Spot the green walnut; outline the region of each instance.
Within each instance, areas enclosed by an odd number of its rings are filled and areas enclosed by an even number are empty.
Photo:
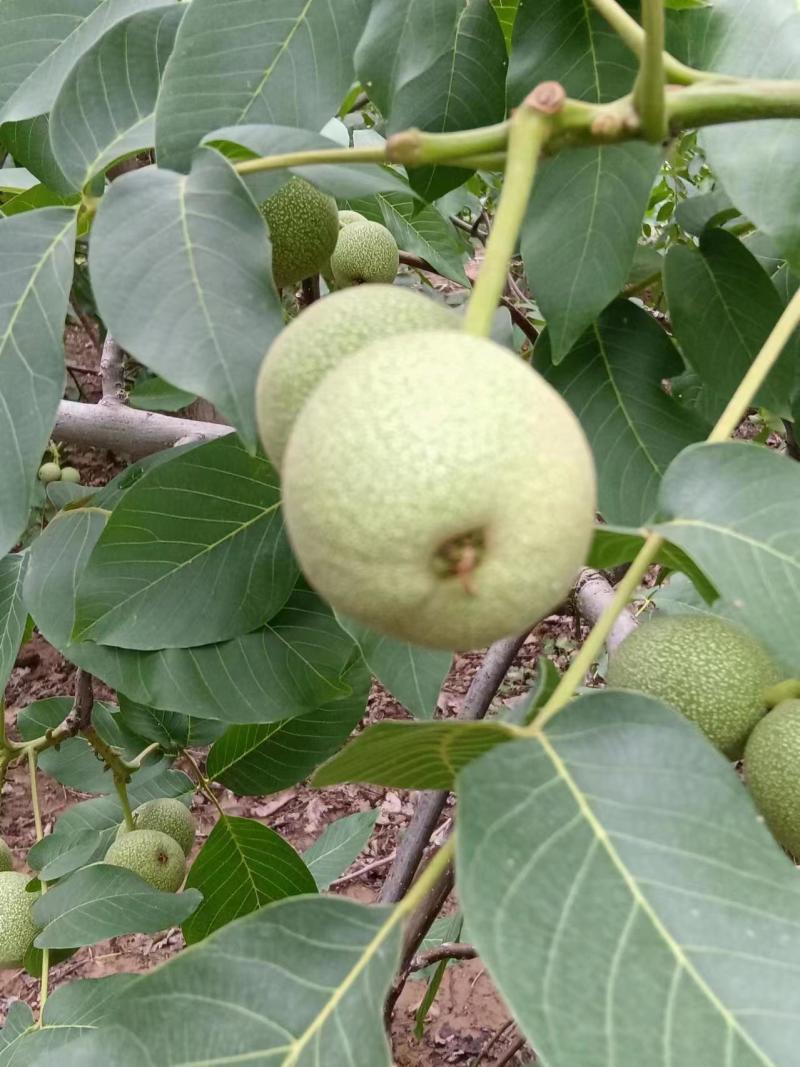
[[[167,834],[154,829],[137,829],[117,837],[108,850],[105,856],[106,863],[122,867],[134,872],[156,889],[168,892],[176,892],[183,882],[185,871],[185,855],[179,844]]]
[[[458,321],[454,314],[440,304],[412,290],[396,286],[376,285],[362,288],[342,290],[310,305],[281,332],[268,351],[259,374],[256,391],[256,413],[261,440],[272,463],[279,471],[291,429],[300,410],[317,385],[330,370],[372,340],[401,334],[420,329],[458,329]]]
[[[80,472],[75,468],[71,466],[66,466],[61,469],[61,479],[62,481],[74,484],[80,484],[81,480]]]
[[[699,726],[716,747],[732,760],[740,759],[747,738],[766,711],[764,692],[781,680],[781,673],[766,650],[752,637],[723,619],[709,615],[669,615],[646,622],[626,638],[611,658],[607,679],[609,687],[641,691],[670,704]]]
[[[330,266],[335,284],[341,288],[369,283],[391,283],[397,275],[399,260],[398,246],[388,229],[377,222],[352,222],[341,229],[335,249],[331,257]]]
[[[303,179],[294,176],[261,205],[261,210],[268,224],[272,246],[272,267],[275,284],[280,287],[293,285],[321,271],[329,261],[336,246],[339,230],[338,212],[335,200]]]
[[[166,834],[179,844],[184,854],[188,856],[194,843],[196,832],[195,820],[188,808],[178,800],[173,798],[159,798],[147,802],[134,809],[133,816],[136,830],[156,830]],[[125,823],[121,823],[117,834],[118,838],[129,832]]]
[[[368,220],[365,216],[358,212],[350,210],[340,210],[338,213],[340,228],[355,223],[367,222]]]
[[[800,858],[800,756],[800,699],[790,699],[778,705],[756,724],[746,744],[744,754],[744,768],[747,785],[758,809],[778,842],[796,859]]]
[[[19,967],[39,930],[33,919],[32,910],[39,894],[25,891],[29,880],[27,875],[9,870],[0,873],[0,968]]]
[[[40,467],[38,471],[38,477],[41,482],[48,484],[60,480],[62,476],[62,471],[59,465],[54,462],[45,462]]]
[[[592,454],[579,423],[560,395],[528,364],[498,344],[458,332],[425,330],[376,340],[334,367],[312,392],[295,423],[284,458],[282,474],[284,514],[291,543],[307,579],[339,611],[384,634],[421,645],[453,650],[479,648],[498,638],[523,632],[561,603],[585,559],[594,529],[596,482]]]

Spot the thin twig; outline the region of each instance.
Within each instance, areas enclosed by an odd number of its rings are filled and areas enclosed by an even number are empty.
[[[504,1067],[512,1061],[516,1056],[525,1046],[527,1042],[524,1037],[519,1037],[513,1044],[502,1058],[496,1062],[495,1067]]]
[[[396,855],[396,850],[392,850],[389,854],[363,866],[333,881],[329,885],[329,889],[337,887],[355,880],[368,873],[374,870],[387,865],[395,859]]]
[[[476,958],[477,953],[473,946],[464,943],[454,942],[444,942],[439,946],[418,954],[413,958],[409,967],[410,972],[418,971],[442,960],[452,959],[465,960]]]
[[[480,1064],[484,1061],[486,1056],[500,1039],[515,1025],[515,1019],[511,1018],[506,1021],[501,1028],[492,1035],[480,1050],[477,1057],[470,1065],[470,1067],[480,1067]]]

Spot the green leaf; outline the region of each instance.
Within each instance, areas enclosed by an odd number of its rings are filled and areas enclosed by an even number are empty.
[[[607,102],[631,91],[637,68],[637,59],[589,0],[560,0],[552,4],[521,3],[515,20],[508,76],[508,104],[516,106],[540,81],[555,80],[562,84],[570,97],[595,102]],[[622,6],[635,17],[639,14],[639,0],[623,0]]]
[[[38,209],[42,207],[59,206],[76,206],[78,202],[78,197],[65,197],[46,186],[39,184],[30,189],[24,191],[3,203],[0,209],[0,214],[7,217],[24,212]]]
[[[769,449],[739,442],[692,446],[674,461],[662,482],[658,523],[654,528],[690,555],[707,574],[729,606],[736,609],[744,625],[766,645],[792,676],[800,672],[800,649],[797,638],[796,617],[800,588],[800,464]]]
[[[32,1010],[25,1002],[17,1000],[11,1002],[7,1010],[5,1024],[0,1031],[0,1052],[17,1042],[27,1029],[33,1025],[35,1021]]]
[[[352,687],[351,694],[322,704],[317,710],[291,718],[263,725],[232,725],[212,747],[209,753],[206,771],[209,778],[219,782],[239,795],[257,796],[273,793],[296,784],[305,778],[321,763],[341,747],[365,713],[371,678],[360,662],[343,676],[342,681]]]
[[[265,458],[249,455],[234,434],[208,442],[148,471],[126,494],[113,511],[89,559],[78,585],[74,639],[133,649],[183,648],[221,641],[251,631],[264,624],[282,608],[295,585],[299,573],[284,532],[278,476]]]
[[[113,1018],[116,998],[122,995],[135,979],[133,974],[114,974],[98,979],[80,979],[61,985],[50,994],[43,1010],[43,1021],[46,1026],[71,1026],[96,1027]]]
[[[412,127],[438,133],[477,128],[502,121],[505,116],[505,84],[507,53],[504,37],[490,0],[441,0],[432,6],[428,0],[410,0],[402,5],[393,0],[375,0],[355,56],[357,75],[385,119],[389,136]],[[428,201],[435,200],[463,183],[470,173],[462,168],[437,166],[411,169],[409,176],[412,187]]]
[[[624,145],[582,148],[564,152],[543,164],[528,209],[521,236],[521,249],[526,272],[539,307],[547,321],[554,362],[559,363],[586,329],[624,286],[632,267],[643,216],[660,162],[660,150],[650,145],[630,144]]]
[[[31,188],[37,184],[37,178],[23,167],[0,167],[0,192],[16,194]]]
[[[466,243],[459,237],[451,223],[432,205],[427,205],[420,210],[412,194],[388,193],[365,199],[354,199],[347,202],[348,207],[361,213],[371,221],[379,222],[389,229],[401,249],[425,259],[441,275],[466,286],[470,283],[464,271],[464,265],[468,252]]]
[[[718,186],[713,191],[689,197],[679,203],[675,212],[675,222],[689,234],[700,236],[707,226],[718,226],[731,219],[739,216],[739,211],[732,203],[726,191]]]
[[[451,789],[456,775],[461,768],[497,745],[506,743],[515,737],[513,729],[498,722],[454,722],[406,723],[385,721],[369,726],[339,753],[321,767],[311,779],[316,788],[347,782],[357,782],[411,789]]]
[[[633,560],[641,548],[647,535],[647,529],[634,530],[621,527],[599,526],[595,530],[595,535],[587,562],[587,566],[603,570]],[[686,573],[706,601],[712,603],[720,594],[697,564],[680,548],[667,541],[661,547],[654,561],[662,564],[671,569]]]
[[[192,3],[183,22],[165,76],[156,112],[156,140],[159,166],[180,170],[188,169],[192,151],[210,129],[243,124],[274,124],[319,130],[336,111],[354,79],[352,53],[368,11],[368,0],[340,0],[334,5],[305,0],[283,0],[279,6],[265,6],[262,0],[242,0],[234,4],[219,5],[218,0],[198,0]]]
[[[508,50],[511,50],[512,33],[519,6],[520,0],[492,0],[492,5],[495,11],[503,32],[505,42]]]
[[[155,375],[142,380],[138,380],[128,396],[128,402],[131,407],[142,410],[163,411],[174,412],[191,404],[196,398],[195,394],[173,386],[160,377]]]
[[[713,170],[740,211],[771,238],[796,271],[800,270],[800,190],[796,178],[800,162],[800,122],[794,119],[748,122],[745,128],[738,124],[726,124],[705,128],[699,138]],[[800,13],[795,0],[762,0],[754,10],[748,0],[714,0],[707,10],[697,14],[701,27],[694,37],[695,49],[690,58],[694,65],[736,76],[766,78],[797,78],[800,70]]]
[[[242,176],[254,199],[260,203],[279,189],[290,173],[304,178],[337,198],[369,196],[381,192],[396,192],[409,195],[408,181],[390,167],[364,163],[348,165],[341,163],[307,165],[263,172]],[[222,150],[226,156],[239,161],[265,156],[311,150],[341,148],[336,141],[314,132],[283,126],[259,125],[242,125],[215,130],[204,138],[204,142]]]
[[[190,945],[203,940],[219,928],[266,905],[290,896],[316,892],[316,881],[294,848],[277,833],[255,820],[222,815],[191,866],[186,885],[202,893],[203,903],[183,925],[184,940]]]
[[[174,45],[175,35],[186,6],[172,3],[167,6],[137,13],[115,25],[87,50],[70,71],[53,105],[50,117],[50,137],[53,154],[62,172],[76,189],[82,189],[91,179],[117,160],[154,144],[154,111],[163,69]]]
[[[48,882],[55,881],[90,863],[102,860],[116,833],[116,825],[99,833],[93,829],[79,830],[72,833],[53,833],[44,837],[29,850],[27,857],[27,863],[33,870],[37,871],[41,879]]]
[[[34,905],[34,918],[43,928],[34,941],[38,948],[68,948],[89,945],[108,938],[135,932],[156,932],[181,923],[197,908],[203,897],[198,891],[189,889],[177,894],[156,890],[132,871],[108,864],[98,863],[80,870],[47,891]]]
[[[348,618],[338,617],[340,623],[356,642],[371,672],[392,695],[417,718],[430,719],[435,712],[439,693],[452,663],[452,655],[448,652],[441,652],[411,645],[377,633]]]
[[[116,1067],[139,1067],[148,1060],[159,1067],[212,1063],[217,1067],[229,1067],[246,1062],[302,1067],[390,1067],[391,1056],[380,1013],[400,954],[400,926],[387,924],[390,909],[364,906],[338,897],[316,897],[278,902],[240,920],[131,983],[117,1003],[113,1021],[125,1031],[104,1028],[42,1062],[36,1067],[109,1067],[109,1056]]]
[[[110,829],[115,834],[124,817],[117,796],[95,798],[75,804],[65,810],[58,818],[52,836],[63,835],[73,836],[87,830],[94,832],[96,836]],[[159,767],[158,774],[141,781],[134,780],[128,791],[131,807],[135,807],[149,800],[163,797],[182,798],[194,791],[194,783],[182,772],[170,770],[162,763]]]
[[[379,807],[367,811],[357,812],[338,819],[327,825],[322,833],[303,854],[303,859],[314,878],[319,891],[323,891],[347,869],[363,850],[374,828],[379,812]]]
[[[281,307],[271,279],[270,247],[263,217],[235,172],[219,154],[207,148],[198,152],[189,176],[150,167],[124,175],[114,181],[101,202],[93,227],[89,261],[95,298],[102,317],[121,345],[140,361],[176,385],[210,400],[236,428],[249,448],[256,444],[254,393],[256,377],[266,349],[283,326]]]
[[[673,329],[687,361],[714,393],[726,399],[733,393],[783,311],[783,304],[769,277],[754,257],[734,235],[716,228],[703,232],[698,250],[675,244],[666,257],[664,279]],[[757,396],[757,402],[781,414],[787,411],[799,346],[793,342],[788,345]]]
[[[126,728],[149,742],[158,742],[166,751],[194,747],[204,747],[217,740],[225,730],[224,724],[220,722],[177,713],[164,711],[143,705],[129,699],[123,694],[119,694],[119,719]]]
[[[76,664],[85,668],[131,699],[146,706],[231,723],[275,722],[312,711],[347,691],[339,678],[354,648],[351,640],[338,625],[328,607],[314,594],[298,589],[281,612],[264,628],[227,641],[190,649],[168,649],[146,652],[69,642],[73,627],[75,588],[92,549],[102,531],[106,516],[96,508],[59,512],[34,544],[23,590],[25,603],[44,637]]]
[[[14,665],[23,637],[27,616],[22,599],[22,590],[28,556],[21,554],[11,554],[0,559],[0,693],[4,690]]]
[[[660,382],[681,370],[682,360],[665,332],[647,312],[628,301],[617,301],[605,310],[563,361],[554,366],[550,329],[542,334],[534,352],[535,366],[571,405],[592,445],[599,479],[599,510],[608,522],[633,525],[646,521],[655,507],[660,480],[669,463],[683,448],[705,437],[709,427],[664,392]]]
[[[72,185],[57,165],[49,139],[49,116],[41,115],[36,118],[14,123],[6,123],[0,126],[0,136],[6,148],[18,164],[25,167],[42,183],[56,193],[65,196],[71,196],[74,192]]]
[[[639,694],[608,691],[575,699],[538,737],[498,748],[460,774],[456,879],[470,939],[522,1031],[547,1067],[630,1067],[675,1065],[789,1067],[794,1062],[798,1037],[794,990],[786,975],[800,966],[797,926],[800,886],[793,865],[775,844],[737,775],[691,723],[669,708]]]
[[[46,208],[0,220],[0,399],[0,426],[0,454],[4,458],[0,472],[0,556],[12,548],[27,525],[35,477],[52,430],[64,383],[63,325],[72,276],[75,229],[75,212],[65,208]]]
[[[0,122],[29,119],[49,111],[65,79],[80,56],[117,22],[136,11],[156,6],[164,0],[5,0],[0,11]]]

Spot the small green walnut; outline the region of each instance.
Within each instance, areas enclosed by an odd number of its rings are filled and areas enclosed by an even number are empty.
[[[178,843],[170,836],[158,830],[137,829],[118,837],[105,854],[105,862],[131,870],[155,888],[167,892],[176,892],[183,882],[185,871],[185,855]]]
[[[40,467],[38,471],[38,477],[40,481],[46,484],[60,480],[62,476],[62,471],[59,465],[54,462],[45,462]]]

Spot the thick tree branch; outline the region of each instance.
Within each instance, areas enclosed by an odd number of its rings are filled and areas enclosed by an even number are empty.
[[[124,404],[127,398],[124,380],[124,351],[108,332],[103,345],[100,366],[102,385],[102,402]]]
[[[614,589],[608,581],[600,572],[584,567],[575,585],[575,600],[581,615],[592,628],[614,598]],[[613,652],[638,625],[630,607],[625,607],[617,617],[611,630],[606,638],[605,644],[609,654]]]
[[[86,404],[68,401],[61,401],[52,437],[57,441],[108,449],[136,459],[171,447],[183,440],[209,440],[234,432],[232,427],[214,423],[204,423],[131,408],[119,403]]]

